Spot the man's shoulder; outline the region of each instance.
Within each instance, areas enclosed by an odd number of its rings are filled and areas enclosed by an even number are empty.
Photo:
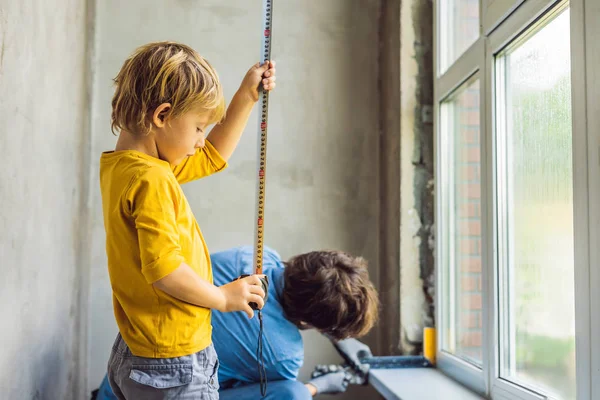
[[[240,260],[248,259],[252,260],[254,255],[254,246],[247,245],[230,248],[225,250],[218,251],[211,253],[211,258],[220,259],[218,260],[229,259],[235,259]],[[271,248],[264,245],[263,252],[263,259],[268,258],[274,261],[281,261],[281,258],[278,252]]]
[[[212,252],[210,255],[212,262],[232,261],[236,261],[240,252],[243,247],[236,247],[223,250]]]
[[[274,260],[272,261],[276,261],[278,262],[282,261],[281,257],[277,251],[267,246],[265,246],[264,249],[264,254],[268,256]]]

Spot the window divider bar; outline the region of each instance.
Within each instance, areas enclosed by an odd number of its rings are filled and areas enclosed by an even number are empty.
[[[435,97],[436,103],[440,103],[462,85],[466,81],[476,73],[481,67],[481,62],[484,53],[483,38],[481,37],[466,51],[461,55],[455,63],[441,76],[437,78],[435,84],[436,88],[435,93]]]
[[[587,119],[586,100],[587,92],[586,88],[585,11],[584,0],[571,0],[571,59],[573,142],[573,201],[574,208],[575,306],[576,358],[577,393],[579,399],[592,400],[591,385],[593,380],[591,375],[592,345],[590,302],[591,288],[589,234],[589,215],[588,162]]]
[[[490,3],[488,0],[481,0],[484,4],[482,8],[482,16],[481,18],[483,34],[489,34],[506,20],[510,15],[516,9],[526,0],[496,0]]]
[[[486,396],[486,388],[484,384],[483,374],[482,370],[455,356],[446,352],[442,351],[438,353],[437,360],[437,365],[440,371],[472,390],[481,395]]]
[[[600,47],[598,43],[600,36],[600,26],[597,22],[600,18],[600,2],[596,0],[573,0],[577,1],[583,1],[584,10],[578,11],[583,13],[585,34],[584,43],[585,77],[583,82],[586,89],[586,99],[585,103],[587,118],[585,129],[587,152],[587,175],[588,204],[593,206],[588,206],[588,243],[589,247],[587,268],[589,268],[589,294],[590,320],[590,352],[591,390],[590,399],[596,399],[600,397],[600,339],[600,317],[600,267],[600,135],[599,131],[600,121],[600,71],[598,67],[600,63]]]
[[[564,0],[527,0],[522,4],[495,30],[489,34],[489,50],[494,56],[515,39],[522,35],[533,24],[548,11]]]
[[[491,397],[496,400],[545,400],[549,398],[533,392],[525,388],[515,384],[502,379],[497,379],[493,384],[491,392]]]
[[[492,66],[488,59],[487,38],[484,38],[482,57],[482,68],[480,76],[481,82],[481,95],[480,100],[482,112],[480,117],[481,175],[481,192],[482,240],[482,282],[483,294],[482,298],[484,311],[483,318],[483,357],[484,381],[487,393],[490,393],[496,359],[493,353],[495,348],[495,327],[494,323],[495,309],[494,271],[495,261],[495,252],[494,207],[494,169],[493,164],[494,160],[493,117],[492,109],[494,88],[492,76]]]

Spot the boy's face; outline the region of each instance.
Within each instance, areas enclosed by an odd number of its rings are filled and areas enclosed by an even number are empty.
[[[185,158],[194,154],[199,148],[203,148],[205,144],[206,129],[209,123],[209,115],[203,112],[199,109],[193,109],[181,115],[176,118],[165,121],[161,117],[161,112],[159,109],[165,105],[161,105],[155,114],[155,121],[153,129],[156,129],[155,136],[160,158],[165,160],[174,166],[182,162]],[[164,111],[168,111],[169,107],[165,107]]]

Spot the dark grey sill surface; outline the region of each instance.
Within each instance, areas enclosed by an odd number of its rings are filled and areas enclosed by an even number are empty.
[[[467,389],[463,386],[451,379],[434,368],[413,368],[409,369],[371,369],[369,372],[369,383],[387,400],[483,400],[484,398],[477,395]]]

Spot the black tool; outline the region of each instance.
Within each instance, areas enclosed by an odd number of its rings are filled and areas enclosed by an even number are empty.
[[[366,385],[368,382],[369,373],[371,369],[389,369],[412,368],[431,368],[435,366],[424,356],[384,356],[374,357],[370,355],[370,350],[356,354],[356,358],[349,354],[337,345],[336,341],[332,340],[333,345],[346,362],[341,365],[317,365],[311,376],[314,378],[329,373],[336,372],[342,370],[345,372],[346,378],[349,384],[358,385]]]
[[[266,302],[268,298],[268,287],[269,285],[267,276],[264,276],[260,278],[262,286],[262,288],[265,293],[264,301]],[[250,307],[254,310],[258,310],[258,306],[256,303],[252,302],[248,304],[250,305]],[[242,275],[235,280],[238,280],[249,276],[251,275],[245,274]]]

